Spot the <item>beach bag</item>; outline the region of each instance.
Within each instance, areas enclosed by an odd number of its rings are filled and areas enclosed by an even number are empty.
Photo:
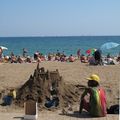
[[[90,104],[89,102],[90,110],[89,111],[91,116],[98,117],[102,117],[106,116],[107,113],[106,108],[106,98],[104,90],[102,88],[98,88],[95,87],[91,88],[90,89],[91,94],[90,97]]]
[[[12,96],[4,96],[3,101],[4,101],[4,105],[11,105],[12,104],[12,100],[13,100]]]
[[[45,103],[45,107],[50,108],[53,106],[54,106],[54,100],[50,100]]]
[[[59,99],[60,98],[56,97],[52,100],[48,100],[45,104],[45,107],[50,108],[53,106],[56,107],[59,105]]]
[[[119,114],[120,108],[118,104],[115,105],[113,105],[109,107],[111,108],[107,109],[107,113],[110,114]]]

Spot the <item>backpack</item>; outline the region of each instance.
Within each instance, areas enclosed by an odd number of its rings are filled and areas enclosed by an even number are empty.
[[[90,108],[89,113],[90,111],[91,116],[98,117],[102,117],[106,116],[107,113],[106,108],[106,98],[104,90],[101,88],[92,87],[91,89],[90,87],[90,92],[91,96],[90,94],[90,100],[89,104]]]
[[[120,108],[119,104],[116,104],[111,106],[109,107],[111,108],[107,109],[107,113],[110,114],[119,114]]]

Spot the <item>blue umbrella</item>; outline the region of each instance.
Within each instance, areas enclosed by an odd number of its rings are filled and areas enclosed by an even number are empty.
[[[106,43],[104,43],[100,48],[100,50],[104,51],[102,50],[107,50],[113,48],[114,48],[120,45],[120,44],[112,42],[108,42]]]

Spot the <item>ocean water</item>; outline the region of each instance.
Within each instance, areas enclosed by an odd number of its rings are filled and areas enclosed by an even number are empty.
[[[115,42],[120,44],[120,36],[72,36],[69,37],[0,37],[0,46],[4,46],[8,48],[8,50],[4,50],[4,55],[10,55],[11,52],[14,52],[15,55],[22,55],[22,49],[25,48],[28,50],[28,55],[33,56],[33,55],[37,50],[45,55],[47,55],[49,53],[56,53],[58,49],[60,52],[64,51],[66,55],[70,55],[71,54],[76,55],[76,51],[80,48],[81,49],[81,53],[85,54],[85,52],[87,49],[94,48],[100,48],[101,45],[107,42]],[[118,55],[118,54],[120,51],[120,46],[117,47],[103,52],[104,56],[105,55],[109,53],[113,55]]]

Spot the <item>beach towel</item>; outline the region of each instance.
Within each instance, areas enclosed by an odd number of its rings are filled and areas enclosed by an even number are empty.
[[[82,93],[81,102],[82,100],[81,105],[83,110],[84,109],[88,111],[91,116],[97,117],[101,117],[106,116],[107,112],[106,107],[106,98],[104,90],[101,88],[93,87],[89,87],[91,88],[86,88],[83,94]],[[80,110],[81,112],[81,109]]]
[[[97,117],[102,117],[106,116],[107,113],[106,108],[106,98],[104,90],[102,88],[98,88],[95,87],[91,88],[90,89],[90,100],[89,104],[90,108],[89,111],[92,116]]]

